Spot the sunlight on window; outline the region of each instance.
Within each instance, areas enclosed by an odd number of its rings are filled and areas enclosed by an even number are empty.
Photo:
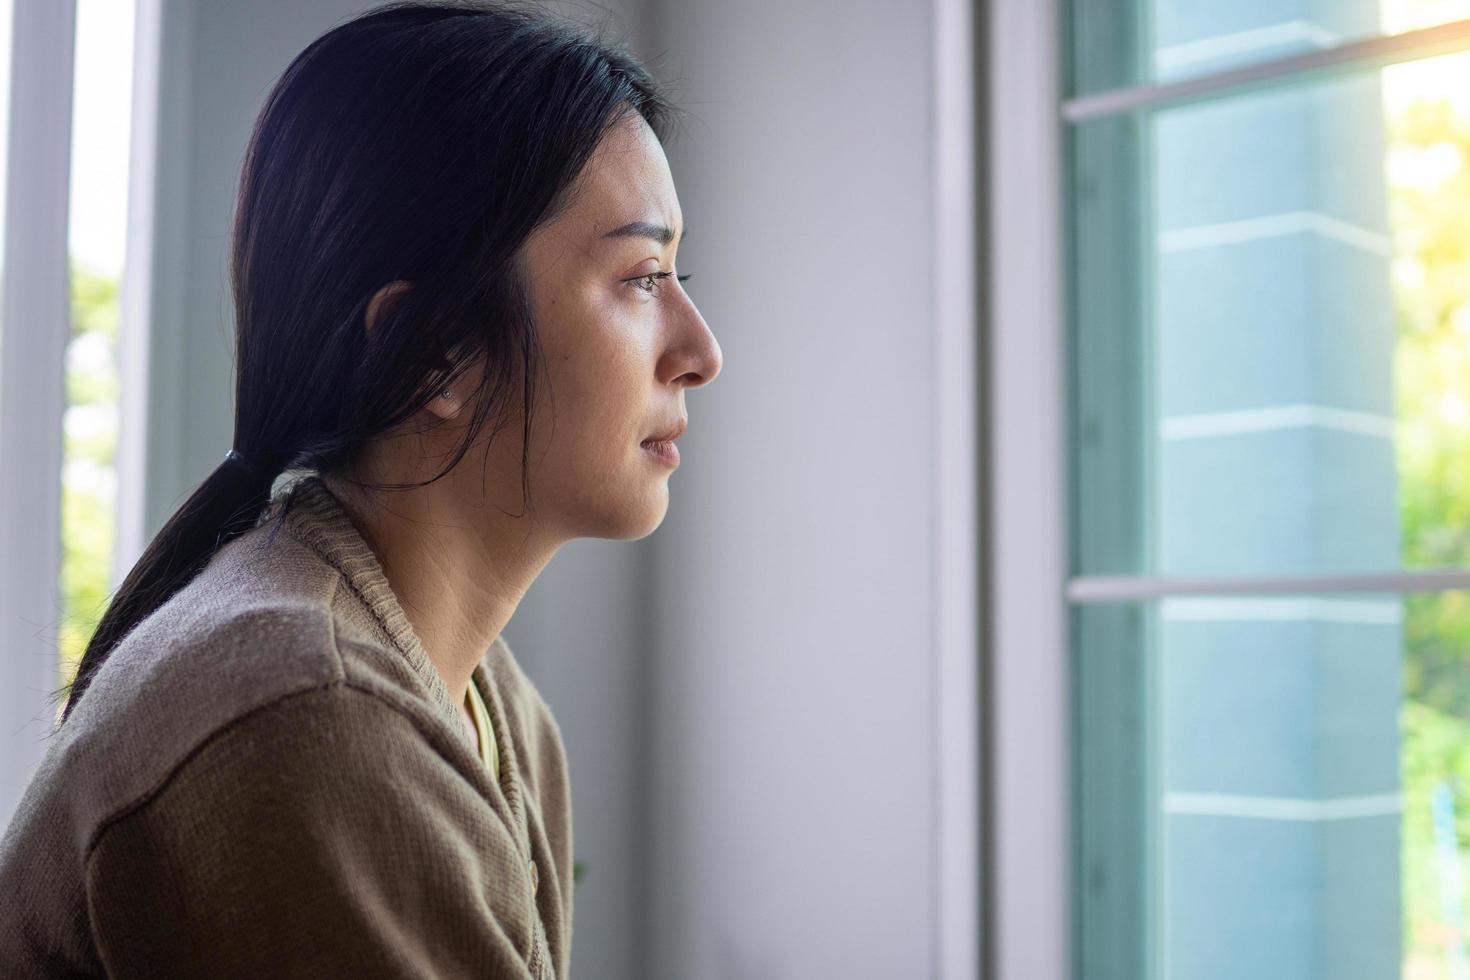
[[[1458,20],[1470,18],[1470,0],[1385,0],[1380,9],[1380,23],[1383,34],[1395,34],[1437,25]]]
[[[1396,442],[1405,566],[1455,566],[1470,563],[1470,167],[1470,52],[1389,67],[1382,72],[1398,330],[1394,370],[1399,432]],[[1470,599],[1463,593],[1406,596],[1404,634],[1404,700],[1401,713],[1403,980],[1457,980],[1465,975],[1470,927],[1463,898],[1470,875],[1470,646]],[[1384,28],[1409,29],[1427,18],[1450,19],[1443,3],[1384,3]],[[1470,3],[1461,2],[1453,13],[1470,17]]]
[[[68,682],[108,599],[115,524],[116,479],[115,460],[118,432],[118,296],[124,257],[132,74],[133,4],[116,0],[78,0],[69,233],[72,334],[67,351],[61,512],[63,617],[59,638],[60,682]]]

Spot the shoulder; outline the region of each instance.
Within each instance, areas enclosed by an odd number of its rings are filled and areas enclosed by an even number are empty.
[[[270,684],[259,696],[268,700],[295,686],[310,686],[342,675],[331,601],[339,588],[339,576],[288,534],[273,536],[268,528],[257,528],[225,544],[193,579],[135,626],[109,654],[77,708],[80,712],[94,698],[115,708],[151,689],[161,695],[194,694],[214,702]]]
[[[205,820],[220,830],[271,826],[270,834],[291,829],[318,836],[370,812],[405,815],[470,804],[474,791],[445,761],[436,743],[441,733],[374,694],[340,680],[292,692],[240,714],[208,734],[134,798],[101,821],[88,845],[89,852],[117,826],[148,822],[155,832],[213,834],[193,824]]]
[[[332,601],[339,583],[331,569],[301,553],[287,534],[266,547],[258,530],[229,542],[198,576],[135,627],[109,654],[65,724],[54,734],[39,778],[51,780],[70,797],[66,805],[81,821],[101,821],[151,791],[188,757],[240,721],[298,696],[347,681],[344,655],[361,658],[357,645],[341,641]]]

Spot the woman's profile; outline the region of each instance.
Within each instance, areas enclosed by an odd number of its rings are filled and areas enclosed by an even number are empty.
[[[235,205],[230,260],[237,344],[234,437],[221,462],[171,516],[115,593],[69,686],[62,720],[0,843],[0,973],[7,977],[568,977],[572,925],[572,812],[566,758],[557,722],[501,635],[522,597],[562,544],[577,537],[639,539],[662,522],[687,416],[685,393],[719,374],[722,352],[675,270],[684,221],[663,149],[676,113],[643,67],[620,47],[523,3],[390,2],[333,28],[302,50],[271,89],[248,141]]]

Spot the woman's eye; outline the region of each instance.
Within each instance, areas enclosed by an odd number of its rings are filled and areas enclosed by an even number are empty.
[[[637,284],[639,289],[651,294],[655,294],[660,290],[659,281],[675,274],[671,271],[660,271],[635,278],[633,282]],[[693,274],[686,274],[678,276],[680,282],[687,280]]]

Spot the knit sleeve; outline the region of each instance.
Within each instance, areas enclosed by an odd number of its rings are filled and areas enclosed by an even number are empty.
[[[113,819],[97,835],[86,862],[89,918],[99,955],[110,977],[315,978],[326,976],[531,978],[540,972],[531,883],[511,832],[408,715],[370,693],[339,684],[288,697],[234,721],[202,744],[153,794]]]

